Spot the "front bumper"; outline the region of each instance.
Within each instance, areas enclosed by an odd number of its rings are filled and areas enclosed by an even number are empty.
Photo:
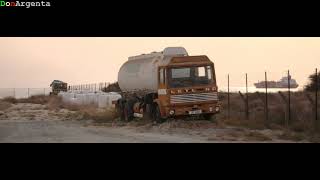
[[[205,114],[215,114],[220,112],[221,108],[219,104],[217,103],[213,103],[211,104],[201,104],[191,105],[179,106],[175,106],[165,107],[165,113],[164,111],[165,116],[169,117],[180,116],[186,116],[190,115],[190,112],[195,112],[193,111],[201,110],[201,114],[198,115]]]

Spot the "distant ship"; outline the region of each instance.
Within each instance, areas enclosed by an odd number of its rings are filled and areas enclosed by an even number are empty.
[[[267,87],[270,88],[288,88],[288,77],[286,76],[287,77],[283,77],[279,80],[281,81],[267,81]],[[290,78],[290,88],[297,88],[299,86],[296,81],[296,80],[291,78],[291,76],[289,76]],[[261,81],[263,82],[254,83],[254,86],[257,88],[265,88],[265,81]]]

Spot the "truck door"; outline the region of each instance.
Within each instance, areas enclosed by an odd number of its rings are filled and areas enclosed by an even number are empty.
[[[166,68],[162,67],[159,67],[158,76],[158,98],[160,102],[158,102],[162,105],[160,106],[164,106],[168,105],[166,103],[168,98],[167,93],[167,84],[166,80],[167,82],[166,73]]]
[[[158,95],[166,95],[166,69],[162,67],[159,68],[158,79]]]

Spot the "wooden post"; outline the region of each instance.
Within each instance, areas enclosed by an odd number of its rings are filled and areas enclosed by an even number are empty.
[[[315,121],[318,121],[318,84],[319,86],[318,77],[318,71],[316,67],[316,81],[315,96]]]
[[[228,107],[228,110],[227,114],[228,112],[227,117],[229,121],[230,117],[230,97],[229,84],[229,73],[228,75],[228,91],[227,95],[228,101],[227,99],[228,103],[227,107],[228,105],[227,109]]]
[[[246,117],[248,121],[249,119],[249,107],[248,92],[248,85],[247,76],[247,72],[246,75]]]
[[[267,72],[265,72],[265,119],[267,123],[268,121],[268,93],[267,78]]]
[[[290,81],[291,79],[289,69],[288,71],[288,122],[291,121],[291,96],[290,85]]]

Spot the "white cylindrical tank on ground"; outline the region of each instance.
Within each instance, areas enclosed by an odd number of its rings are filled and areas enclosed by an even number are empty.
[[[111,92],[112,93],[105,93],[100,95],[99,98],[98,107],[101,108],[111,108],[112,106],[112,101],[115,101],[121,98],[121,95],[120,94]]]
[[[108,93],[108,95],[109,97],[107,103],[107,107],[112,107],[112,101],[115,101],[122,98],[123,97],[119,94],[114,92],[112,92]]]
[[[85,103],[85,94],[76,94],[77,104],[82,105],[86,104]]]
[[[107,94],[103,94],[99,96],[98,107],[101,108],[106,108],[108,103],[109,96]]]
[[[79,93],[73,92],[62,92],[58,94],[60,95],[58,96],[62,97],[63,102],[68,103],[80,105],[92,105],[92,104],[97,106],[100,108],[111,108],[112,106],[112,101],[115,101],[121,98],[121,95],[117,93],[113,92],[107,93],[102,92],[92,93],[88,93],[86,94],[78,92]]]
[[[88,95],[88,100],[89,102],[87,103],[91,104],[95,104],[96,94],[94,93],[90,93],[86,95]]]
[[[172,57],[183,56],[188,56],[187,51],[182,47],[170,47],[161,52],[154,52],[149,54],[130,57],[127,62],[123,64],[119,71],[118,76],[118,83],[122,91],[144,90],[157,91],[158,86],[157,75],[157,71],[159,66],[164,64],[169,63]]]

